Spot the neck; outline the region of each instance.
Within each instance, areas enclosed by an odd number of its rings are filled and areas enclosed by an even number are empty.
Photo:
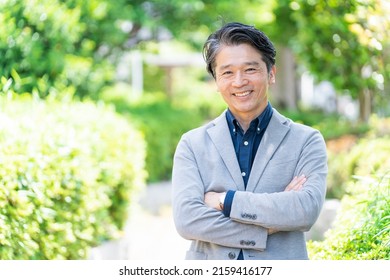
[[[240,125],[241,128],[243,129],[244,133],[248,130],[249,127],[251,122],[255,117],[253,118],[243,119],[239,117],[236,117],[237,120]]]
[[[265,106],[258,111],[250,114],[251,113],[247,113],[241,114],[238,112],[239,113],[234,113],[232,112],[238,122],[245,133],[247,131],[249,127],[251,122],[256,118],[262,114],[266,108],[268,104],[268,102]]]

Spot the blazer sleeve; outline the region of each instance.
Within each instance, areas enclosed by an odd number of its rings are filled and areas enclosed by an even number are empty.
[[[266,243],[268,235],[268,230],[260,226],[238,222],[224,216],[222,212],[208,207],[204,202],[204,195],[206,188],[203,183],[198,164],[203,164],[197,161],[190,140],[184,135],[180,141],[175,152],[172,179],[172,201],[174,222],[178,232],[183,238],[191,240],[198,240],[228,247],[245,249],[264,250],[266,247]]]
[[[313,130],[307,138],[302,147],[294,173],[298,176],[303,174],[308,178],[301,191],[295,191],[268,193],[257,193],[236,191],[232,205],[230,218],[240,223],[246,223],[274,229],[281,231],[308,231],[316,221],[320,213],[325,197],[326,191],[327,159],[326,146],[322,135],[317,131]],[[261,179],[257,187],[261,189]],[[280,170],[281,175],[284,170]],[[267,168],[274,168],[270,166]]]

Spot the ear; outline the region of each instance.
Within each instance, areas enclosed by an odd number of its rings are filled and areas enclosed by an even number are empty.
[[[274,67],[273,65],[269,74],[269,83],[271,84],[275,84],[276,80],[276,67],[274,64]]]

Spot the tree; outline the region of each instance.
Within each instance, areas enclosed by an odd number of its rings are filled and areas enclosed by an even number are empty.
[[[246,21],[252,24],[270,21],[270,8],[266,9],[257,0],[242,0],[238,6],[233,2],[221,0],[217,1],[207,0],[118,0],[114,1],[102,0],[40,0],[12,0],[0,2],[0,28],[0,76],[12,81],[13,90],[19,93],[34,92],[42,97],[64,91],[83,97],[97,95],[102,88],[115,80],[115,64],[124,51],[134,48],[142,48],[143,42],[175,37],[199,48],[208,34],[224,21]]]
[[[35,92],[42,97],[65,89],[73,94],[84,96],[98,91],[113,78],[113,65],[110,60],[114,57],[116,48],[121,47],[128,36],[121,28],[121,19],[125,18],[127,6],[123,0],[114,1],[94,0],[89,1],[75,0],[62,1],[58,0],[11,0],[0,2],[0,25],[2,29],[0,33],[0,75],[8,79],[12,78],[14,90],[19,93],[30,93]]]
[[[361,121],[367,121],[371,112],[373,100],[387,98],[385,88],[389,86],[384,81],[389,81],[390,71],[389,66],[389,30],[390,20],[387,15],[390,11],[389,4],[382,0],[324,1],[313,0],[309,1],[298,0],[294,1],[286,0],[278,2],[278,6],[274,10],[279,28],[274,31],[279,31],[277,38],[282,42],[290,46],[300,62],[319,80],[329,80],[340,93],[350,95],[360,101],[360,117]]]
[[[132,22],[131,39],[134,43],[140,42],[145,34],[142,29],[146,26],[150,31],[149,38],[157,39],[163,30],[168,30],[172,36],[181,40],[185,41],[198,48],[204,42],[207,35],[221,26],[223,22],[238,21],[243,21],[255,25],[265,25],[271,22],[273,18],[272,13],[272,7],[267,0],[242,0],[238,6],[235,2],[223,0],[152,0],[148,1],[142,0],[129,0],[128,2],[133,8],[130,18]]]

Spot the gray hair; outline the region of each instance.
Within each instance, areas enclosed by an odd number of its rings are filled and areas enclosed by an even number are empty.
[[[241,23],[233,22],[234,23],[229,23],[210,35],[203,46],[203,56],[207,64],[206,69],[213,77],[215,80],[215,59],[222,45],[229,46],[239,45],[245,43],[250,45],[259,51],[267,67],[268,72],[270,72],[272,67],[275,63],[276,50],[273,44],[267,36],[261,31],[252,26],[246,25]]]

